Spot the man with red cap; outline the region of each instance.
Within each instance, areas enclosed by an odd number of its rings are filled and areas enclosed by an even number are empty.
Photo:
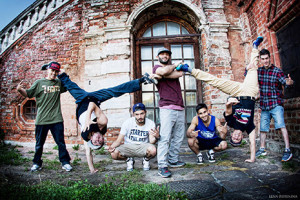
[[[51,62],[43,66],[42,69],[47,70],[47,77],[37,80],[30,88],[26,90],[24,86],[24,82],[22,81],[17,85],[17,90],[22,96],[26,97],[31,98],[35,97],[36,101],[37,109],[37,114],[35,122],[36,127],[35,130],[35,136],[36,140],[35,153],[33,161],[33,165],[31,169],[32,172],[37,171],[42,169],[42,160],[43,146],[45,142],[49,130],[50,130],[55,141],[58,146],[59,155],[59,159],[62,164],[62,168],[67,171],[71,171],[72,169],[70,162],[71,159],[65,145],[64,136],[64,130],[63,119],[61,111],[60,96],[61,93],[66,92],[65,88],[62,85],[60,80],[56,78],[60,70],[60,64],[56,62]]]

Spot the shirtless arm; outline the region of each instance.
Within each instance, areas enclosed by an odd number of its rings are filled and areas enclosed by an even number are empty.
[[[91,173],[95,173],[99,170],[95,168],[94,169],[93,158],[92,152],[90,147],[88,146],[86,141],[84,141],[84,144],[86,152],[86,156],[89,168]]]
[[[85,125],[83,129],[83,131],[89,130],[91,124],[96,124],[97,122],[92,121],[91,117],[92,113],[95,109],[97,107],[95,103],[91,102],[90,102],[88,106],[87,112],[85,120]]]
[[[255,129],[249,134],[250,148],[250,159],[245,160],[245,162],[255,162],[255,147],[256,149],[255,144],[256,146],[255,137]]]
[[[17,90],[22,96],[27,97],[27,93],[24,87],[23,79],[17,86]]]
[[[218,131],[221,139],[225,139],[226,138],[227,130],[227,121],[223,127],[219,119],[217,118],[215,118],[215,124],[216,128]]]
[[[196,115],[192,120],[192,121],[187,131],[187,133],[186,133],[188,138],[190,138],[197,137],[198,135],[199,129],[198,131],[194,131],[198,124],[198,119]]]
[[[116,147],[120,146],[120,145],[123,140],[125,136],[126,135],[121,134],[120,133],[118,137],[112,144],[112,145],[108,147],[108,151],[111,153],[114,152]]]

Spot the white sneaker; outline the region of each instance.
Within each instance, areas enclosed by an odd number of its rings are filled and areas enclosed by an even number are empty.
[[[72,166],[70,164],[66,164],[62,166],[62,169],[66,170],[68,172],[72,170]]]
[[[149,171],[150,169],[150,161],[145,159],[145,156],[143,159],[143,170],[145,171]]]
[[[197,156],[197,163],[198,165],[202,165],[204,162],[203,161],[203,157],[201,153],[200,152]]]
[[[128,157],[126,161],[127,163],[127,171],[133,171],[134,167],[134,162],[135,164],[134,158],[130,157],[129,158]]]
[[[212,149],[207,152],[208,161],[212,163],[216,161],[214,156],[214,152]]]
[[[38,166],[40,165],[34,164],[33,165],[31,169],[31,172],[34,172],[42,169],[42,167]]]

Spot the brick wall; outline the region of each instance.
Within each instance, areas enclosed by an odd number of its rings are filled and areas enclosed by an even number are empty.
[[[1,106],[0,111],[1,127],[4,131],[6,135],[6,140],[16,140],[22,142],[34,142],[34,126],[33,122],[24,120],[21,115],[19,106],[25,99],[16,90],[17,84],[22,80],[24,80],[28,89],[33,84],[35,80],[46,77],[46,72],[40,70],[42,65],[51,61],[56,61],[71,68],[71,75],[76,74],[81,74],[82,68],[81,64],[82,54],[82,32],[83,28],[82,19],[82,8],[80,4],[76,3],[72,3],[62,7],[19,39],[12,48],[1,55]],[[73,98],[67,93],[61,95],[62,106],[62,110],[65,121],[65,128],[66,142],[72,144],[82,141],[78,135],[77,124],[75,118],[75,106]],[[81,76],[74,78],[75,81],[80,80]],[[51,134],[49,136],[51,142],[53,142]]]
[[[244,13],[246,13],[249,20],[252,38],[253,41],[257,36],[262,36],[265,38],[261,48],[265,48],[269,50],[271,54],[271,62],[280,68],[280,58],[279,53],[277,47],[277,39],[275,34],[278,30],[286,25],[290,21],[295,17],[299,15],[300,7],[300,2],[293,0],[290,1],[280,0],[281,1],[269,0],[264,1],[260,0],[243,0],[238,1],[241,15]],[[300,122],[299,118],[300,114],[300,103],[299,105],[300,97],[286,100],[284,107],[285,107],[285,121],[286,125],[289,135],[290,142],[295,148],[300,142],[299,138],[300,128],[299,126]],[[274,124],[272,122],[270,134],[267,134],[267,138],[271,139],[278,142],[284,142],[280,131],[276,131],[274,128]]]
[[[45,73],[40,71],[40,66],[54,59],[63,64],[72,79],[82,87],[89,91],[116,85],[134,78],[134,66],[135,59],[132,55],[133,48],[132,33],[137,31],[127,21],[133,13],[142,13],[141,7],[148,6],[151,2],[142,0],[128,1],[118,0],[112,1],[74,0],[63,6],[37,25],[15,43],[0,57],[1,97],[0,117],[1,123],[1,128],[5,130],[7,140],[15,140],[27,142],[34,142],[34,123],[24,120],[20,114],[20,104],[24,103],[24,99],[16,91],[16,87],[20,80],[25,79],[29,86],[37,79],[44,77]],[[201,0],[193,1],[183,0],[181,3],[192,6],[196,14],[189,13],[185,16],[180,16],[190,23],[201,33],[200,44],[200,58],[201,68],[219,77],[233,80],[242,81],[244,68],[248,61],[252,42],[259,35],[266,37],[262,47],[267,48],[271,51],[273,60],[276,65],[280,65],[279,57],[276,42],[275,31],[288,21],[289,17],[277,17],[281,16],[294,16],[299,4],[294,1],[228,0],[221,1]],[[129,110],[133,102],[133,95],[127,94],[115,100],[106,101],[101,106],[109,120],[109,130],[105,138],[109,145],[117,136],[122,122],[130,116]],[[62,95],[62,109],[64,118],[66,142],[70,144],[82,143],[75,116],[75,110],[76,106],[73,97],[67,93]],[[204,101],[212,109],[212,113],[221,119],[227,95],[204,83],[202,88]],[[299,99],[293,99],[288,101],[291,108],[286,108],[286,121],[288,129],[291,134],[291,141],[298,144],[297,136],[300,127],[294,124],[299,122]],[[273,132],[268,136],[280,141],[280,134]],[[181,9],[173,8],[168,13],[175,16]],[[141,23],[145,19],[135,22],[139,18],[134,18],[132,23]],[[174,1],[175,7],[181,4]],[[271,6],[276,2],[277,9]],[[48,142],[53,142],[50,135]],[[145,17],[151,17],[152,12]]]

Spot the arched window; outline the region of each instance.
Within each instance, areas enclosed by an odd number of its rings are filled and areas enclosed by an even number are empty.
[[[172,51],[172,57],[171,55],[172,64],[182,60],[192,68],[199,68],[199,47],[198,42],[199,36],[188,24],[183,22],[182,20],[166,18],[159,21],[146,24],[143,29],[138,32],[136,40],[136,53],[137,57],[136,64],[136,76],[139,77],[146,72],[152,73],[152,67],[158,62],[157,55],[158,48],[166,47]],[[186,73],[184,76],[180,78],[181,88],[185,106],[186,116],[186,122],[188,126],[192,119],[196,114],[195,108],[202,98],[201,92],[197,92],[201,83],[199,82],[193,77]],[[155,85],[143,85],[141,93],[138,93],[135,99],[136,102],[143,102],[147,108],[147,117],[159,124],[159,109],[158,105],[159,95]]]
[[[24,116],[29,120],[35,120],[37,112],[36,105],[36,104],[35,100],[29,100],[24,104],[23,109],[23,116]]]

